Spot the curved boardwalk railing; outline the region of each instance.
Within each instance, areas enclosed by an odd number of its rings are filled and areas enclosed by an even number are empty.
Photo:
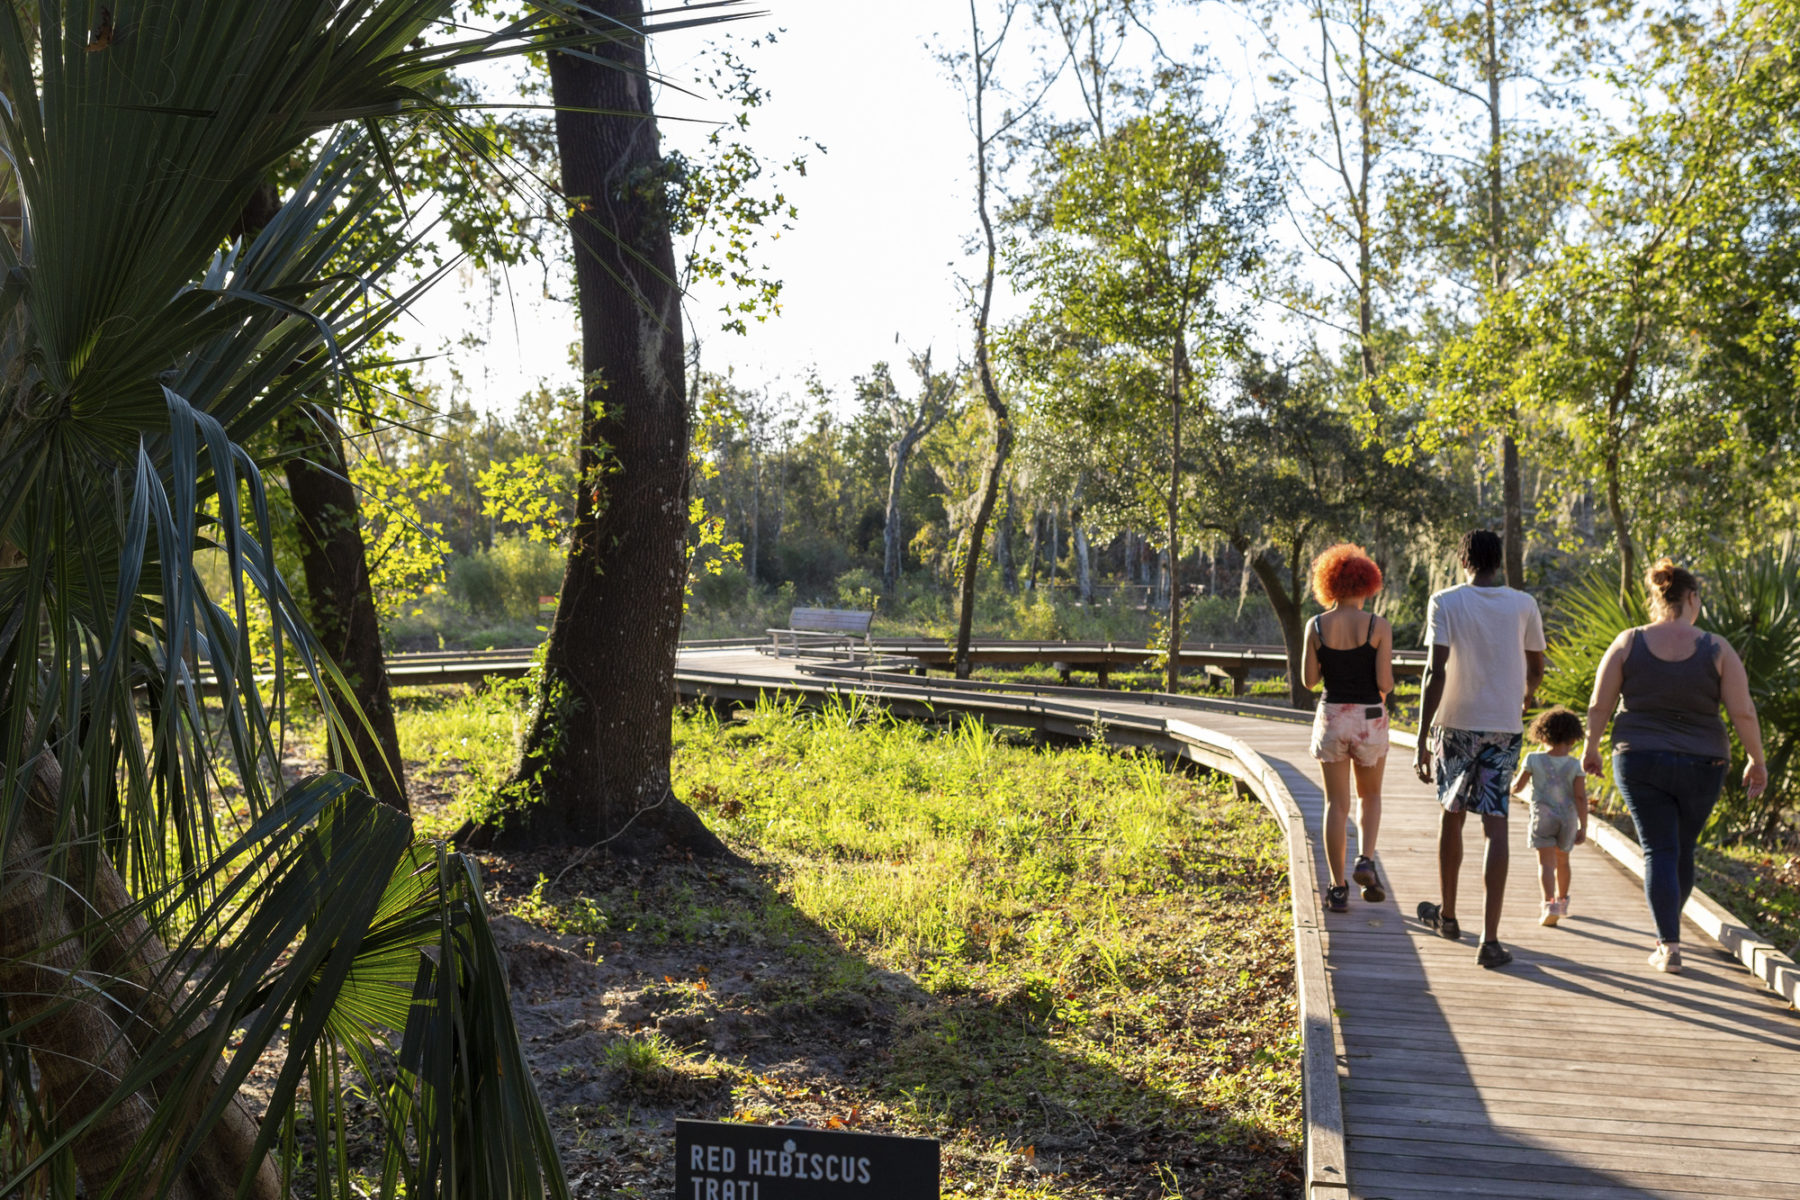
[[[1732,937],[1729,916],[1688,929],[1689,970],[1681,977],[1657,976],[1643,962],[1653,936],[1637,878],[1589,847],[1575,852],[1575,913],[1554,930],[1536,925],[1536,862],[1516,831],[1502,934],[1518,958],[1506,971],[1484,972],[1474,964],[1474,939],[1452,944],[1427,932],[1409,915],[1419,899],[1436,899],[1436,798],[1410,775],[1407,750],[1398,746],[1388,773],[1379,857],[1391,896],[1338,915],[1323,912],[1322,800],[1302,721],[1232,701],[1054,688],[1017,688],[826,668],[809,673],[738,647],[684,652],[677,672],[684,695],[727,704],[752,704],[760,694],[869,696],[905,715],[933,718],[954,710],[1058,735],[1153,747],[1231,775],[1270,808],[1288,839],[1307,1136],[1305,1193],[1309,1200],[1453,1200],[1468,1197],[1604,1200],[1800,1196],[1800,1020],[1707,935]],[[1481,920],[1480,834],[1470,822],[1460,916],[1472,930]],[[1771,948],[1758,944],[1742,951],[1759,975],[1783,980]]]

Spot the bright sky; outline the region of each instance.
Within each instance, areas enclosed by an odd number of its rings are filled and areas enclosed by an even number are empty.
[[[781,314],[739,336],[719,330],[720,296],[699,291],[689,302],[690,333],[701,336],[706,370],[731,370],[742,384],[798,391],[811,370],[836,390],[880,359],[903,363],[908,349],[933,348],[941,365],[969,352],[969,317],[958,275],[973,279],[979,263],[963,254],[976,230],[971,136],[963,94],[933,56],[933,46],[967,43],[967,0],[914,0],[903,6],[875,6],[864,0],[762,0],[769,15],[726,27],[738,39],[780,30],[775,44],[756,46],[749,57],[772,98],[753,116],[752,141],[771,160],[808,152],[807,176],[783,184],[800,209],[795,229],[763,249],[772,274],[784,281]],[[577,335],[577,320],[566,300],[545,300],[542,270],[532,267],[511,271],[506,298],[491,311],[484,281],[448,278],[419,307],[418,350],[446,356],[426,369],[442,382],[454,363],[477,407],[504,409],[539,381],[573,383],[567,348]],[[656,49],[665,75],[683,83],[693,72],[689,59],[714,30],[669,34]],[[664,91],[658,111],[673,116],[717,119],[731,115],[724,105]],[[664,142],[677,146],[703,138],[705,127],[665,120]],[[1022,39],[1002,67],[1022,84],[1034,68]],[[1194,19],[1184,11],[1171,21],[1187,38],[1164,41],[1172,49],[1203,37]],[[467,330],[485,331],[488,342],[478,350],[450,346]],[[566,298],[568,285],[553,278],[551,290]],[[1218,50],[1242,58],[1234,43]]]

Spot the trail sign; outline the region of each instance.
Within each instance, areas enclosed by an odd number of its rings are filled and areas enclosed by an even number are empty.
[[[680,1120],[676,1122],[676,1200],[937,1200],[939,1193],[939,1143],[931,1139],[820,1130],[800,1127]]]

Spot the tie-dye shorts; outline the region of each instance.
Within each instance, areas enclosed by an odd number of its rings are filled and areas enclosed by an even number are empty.
[[[1316,707],[1310,747],[1311,755],[1320,762],[1335,763],[1350,759],[1361,766],[1370,767],[1381,761],[1389,751],[1389,725],[1385,709],[1380,705],[1321,702]]]
[[[1440,804],[1449,812],[1463,811],[1503,818],[1508,817],[1510,788],[1523,744],[1522,734],[1434,727],[1432,734],[1434,772]]]

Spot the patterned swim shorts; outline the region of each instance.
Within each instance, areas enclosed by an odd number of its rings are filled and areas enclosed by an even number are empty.
[[[1380,705],[1326,703],[1322,701],[1316,706],[1310,746],[1311,755],[1320,762],[1335,763],[1351,759],[1359,765],[1370,768],[1380,762],[1389,751],[1389,727],[1386,710]]]
[[[1522,734],[1434,727],[1432,734],[1434,772],[1440,804],[1449,812],[1467,811],[1484,816],[1508,817],[1510,787],[1523,744]]]

